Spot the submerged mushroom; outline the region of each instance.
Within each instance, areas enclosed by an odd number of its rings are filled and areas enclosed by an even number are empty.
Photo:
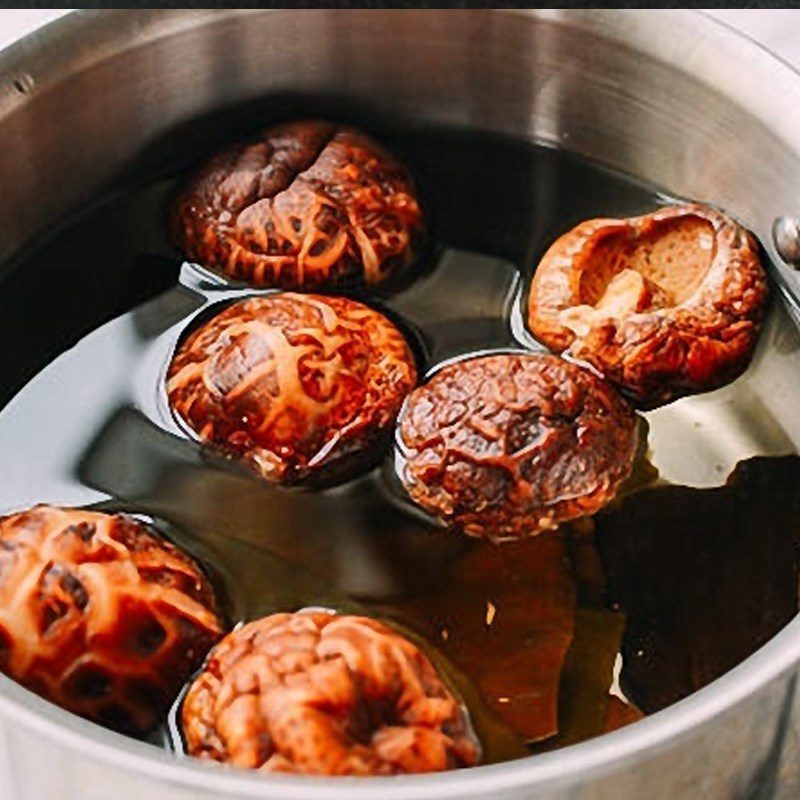
[[[173,238],[185,256],[236,280],[256,286],[290,289],[328,289],[350,285],[377,285],[412,264],[423,234],[422,214],[410,177],[404,167],[364,134],[348,128],[317,121],[298,121],[266,129],[253,141],[233,145],[207,162],[179,193],[172,214]]]
[[[141,521],[127,516],[41,506],[0,519],[0,670],[33,691],[72,712],[121,731],[142,734],[153,728],[223,631],[210,584],[194,562]]]
[[[623,220],[596,219],[583,222],[555,241],[538,265],[529,294],[529,324],[533,334],[553,351],[563,352],[594,367],[640,407],[650,408],[687,394],[719,387],[741,374],[749,362],[759,330],[768,293],[766,277],[754,237],[731,218],[710,207],[694,204],[667,207],[648,215]]]
[[[264,478],[285,482],[339,478],[376,456],[390,439],[393,424],[404,398],[417,381],[413,356],[401,332],[381,314],[358,302],[340,297],[280,293],[246,299],[230,306],[193,332],[178,349],[169,367],[167,388],[171,407],[201,437],[248,461]]]
[[[468,359],[446,366],[425,385],[411,393],[399,426],[400,476],[412,499],[437,518],[471,535],[502,539],[536,534],[567,520],[594,513],[611,500],[630,471],[636,448],[636,417],[628,405],[605,382],[587,370],[551,355],[503,354]]]
[[[188,752],[195,756],[266,771],[329,775],[383,775],[440,771],[476,764],[480,753],[464,709],[453,697],[426,656],[410,641],[373,619],[318,610],[305,610],[294,613],[280,613],[252,622],[228,635],[214,650],[206,666],[189,689],[181,711],[182,727]]]

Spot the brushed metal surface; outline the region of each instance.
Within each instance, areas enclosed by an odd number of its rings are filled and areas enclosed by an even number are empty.
[[[71,15],[0,53],[0,218],[14,222],[0,227],[0,264],[29,238],[99,194],[110,191],[134,169],[147,170],[149,149],[162,132],[211,110],[280,92],[338,93],[355,102],[415,119],[500,131],[562,146],[665,187],[669,192],[721,204],[756,230],[773,258],[770,230],[774,217],[796,208],[800,178],[800,77],[756,46],[698,14],[676,11],[544,10],[534,11],[115,10]],[[795,684],[800,652],[800,623],[795,621],[744,664],[686,700],[629,728],[583,744],[517,762],[444,775],[360,781],[265,777],[183,760],[99,728],[52,707],[0,676],[0,798],[15,800],[164,800],[243,798],[365,798],[660,798],[798,796],[800,710]],[[800,381],[800,341],[786,314],[775,312],[748,377],[722,393],[682,401],[652,414],[652,444],[666,477],[707,486],[719,481],[719,471],[750,452],[794,450],[800,445],[800,419],[795,398]],[[798,288],[791,270],[775,267],[786,290]],[[686,438],[697,419],[708,423],[704,437]],[[736,435],[717,436],[721,425]]]

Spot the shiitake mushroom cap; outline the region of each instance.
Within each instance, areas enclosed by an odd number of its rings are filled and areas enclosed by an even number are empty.
[[[712,207],[696,204],[669,206],[649,214],[628,219],[594,219],[583,222],[556,240],[542,258],[533,277],[528,300],[528,319],[531,332],[552,351],[567,355],[593,366],[639,407],[651,408],[688,394],[710,390],[730,382],[747,367],[758,335],[768,294],[768,286],[756,239],[736,221]]]

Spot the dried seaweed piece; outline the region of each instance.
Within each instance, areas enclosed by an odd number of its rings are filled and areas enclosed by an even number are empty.
[[[729,671],[781,630],[797,614],[800,534],[799,457],[790,456],[777,458],[754,458],[741,463],[723,487],[703,490],[679,486],[648,488],[630,497],[614,514],[598,515],[596,539],[606,571],[609,598],[621,606],[628,618],[623,647],[622,689],[645,713],[652,713],[678,701]]]
[[[477,692],[495,716],[527,742],[550,738],[559,731],[559,690],[564,660],[572,642],[577,596],[563,539],[557,533],[551,532],[537,537],[496,546],[486,540],[474,540],[449,571],[439,590],[408,598],[401,598],[380,608],[430,641],[471,681]]]

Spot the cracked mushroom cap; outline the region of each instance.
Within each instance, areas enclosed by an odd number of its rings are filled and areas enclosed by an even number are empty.
[[[181,688],[223,632],[209,582],[190,558],[157,535],[153,529],[133,517],[43,506],[0,518],[0,671],[49,700],[81,716],[125,732],[142,734],[153,728],[177,696]]]
[[[178,349],[168,370],[167,389],[171,407],[199,436],[248,461],[265,479],[288,482],[338,478],[376,456],[390,439],[394,422],[404,398],[417,381],[414,359],[401,332],[381,314],[351,299],[302,294],[277,293],[236,302],[193,332]]]
[[[290,289],[329,289],[350,285],[377,285],[412,264],[422,237],[423,221],[411,179],[404,167],[361,132],[322,121],[298,121],[266,129],[256,140],[231,146],[205,164],[178,194],[172,214],[173,239],[186,257],[232,278],[254,286]]]
[[[432,515],[467,534],[495,539],[518,538],[556,527],[561,522],[595,513],[613,498],[620,484],[630,473],[636,449],[636,417],[632,410],[607,383],[585,369],[548,354],[503,354],[467,359],[445,367],[410,395],[399,424],[400,476],[411,498]]]
[[[528,318],[531,332],[554,352],[564,352],[593,366],[641,408],[651,408],[690,393],[714,389],[734,379],[747,367],[756,341],[769,291],[755,238],[738,223],[712,207],[694,204],[666,207],[648,215],[626,219],[596,219],[583,222],[558,239],[548,250],[538,265],[530,290]]]
[[[464,710],[449,692],[426,656],[411,642],[374,619],[309,609],[293,613],[279,613],[250,623],[228,635],[213,651],[207,665],[189,689],[180,715],[188,753],[196,756],[263,771],[329,775],[383,775],[440,771],[476,764],[479,751]]]

